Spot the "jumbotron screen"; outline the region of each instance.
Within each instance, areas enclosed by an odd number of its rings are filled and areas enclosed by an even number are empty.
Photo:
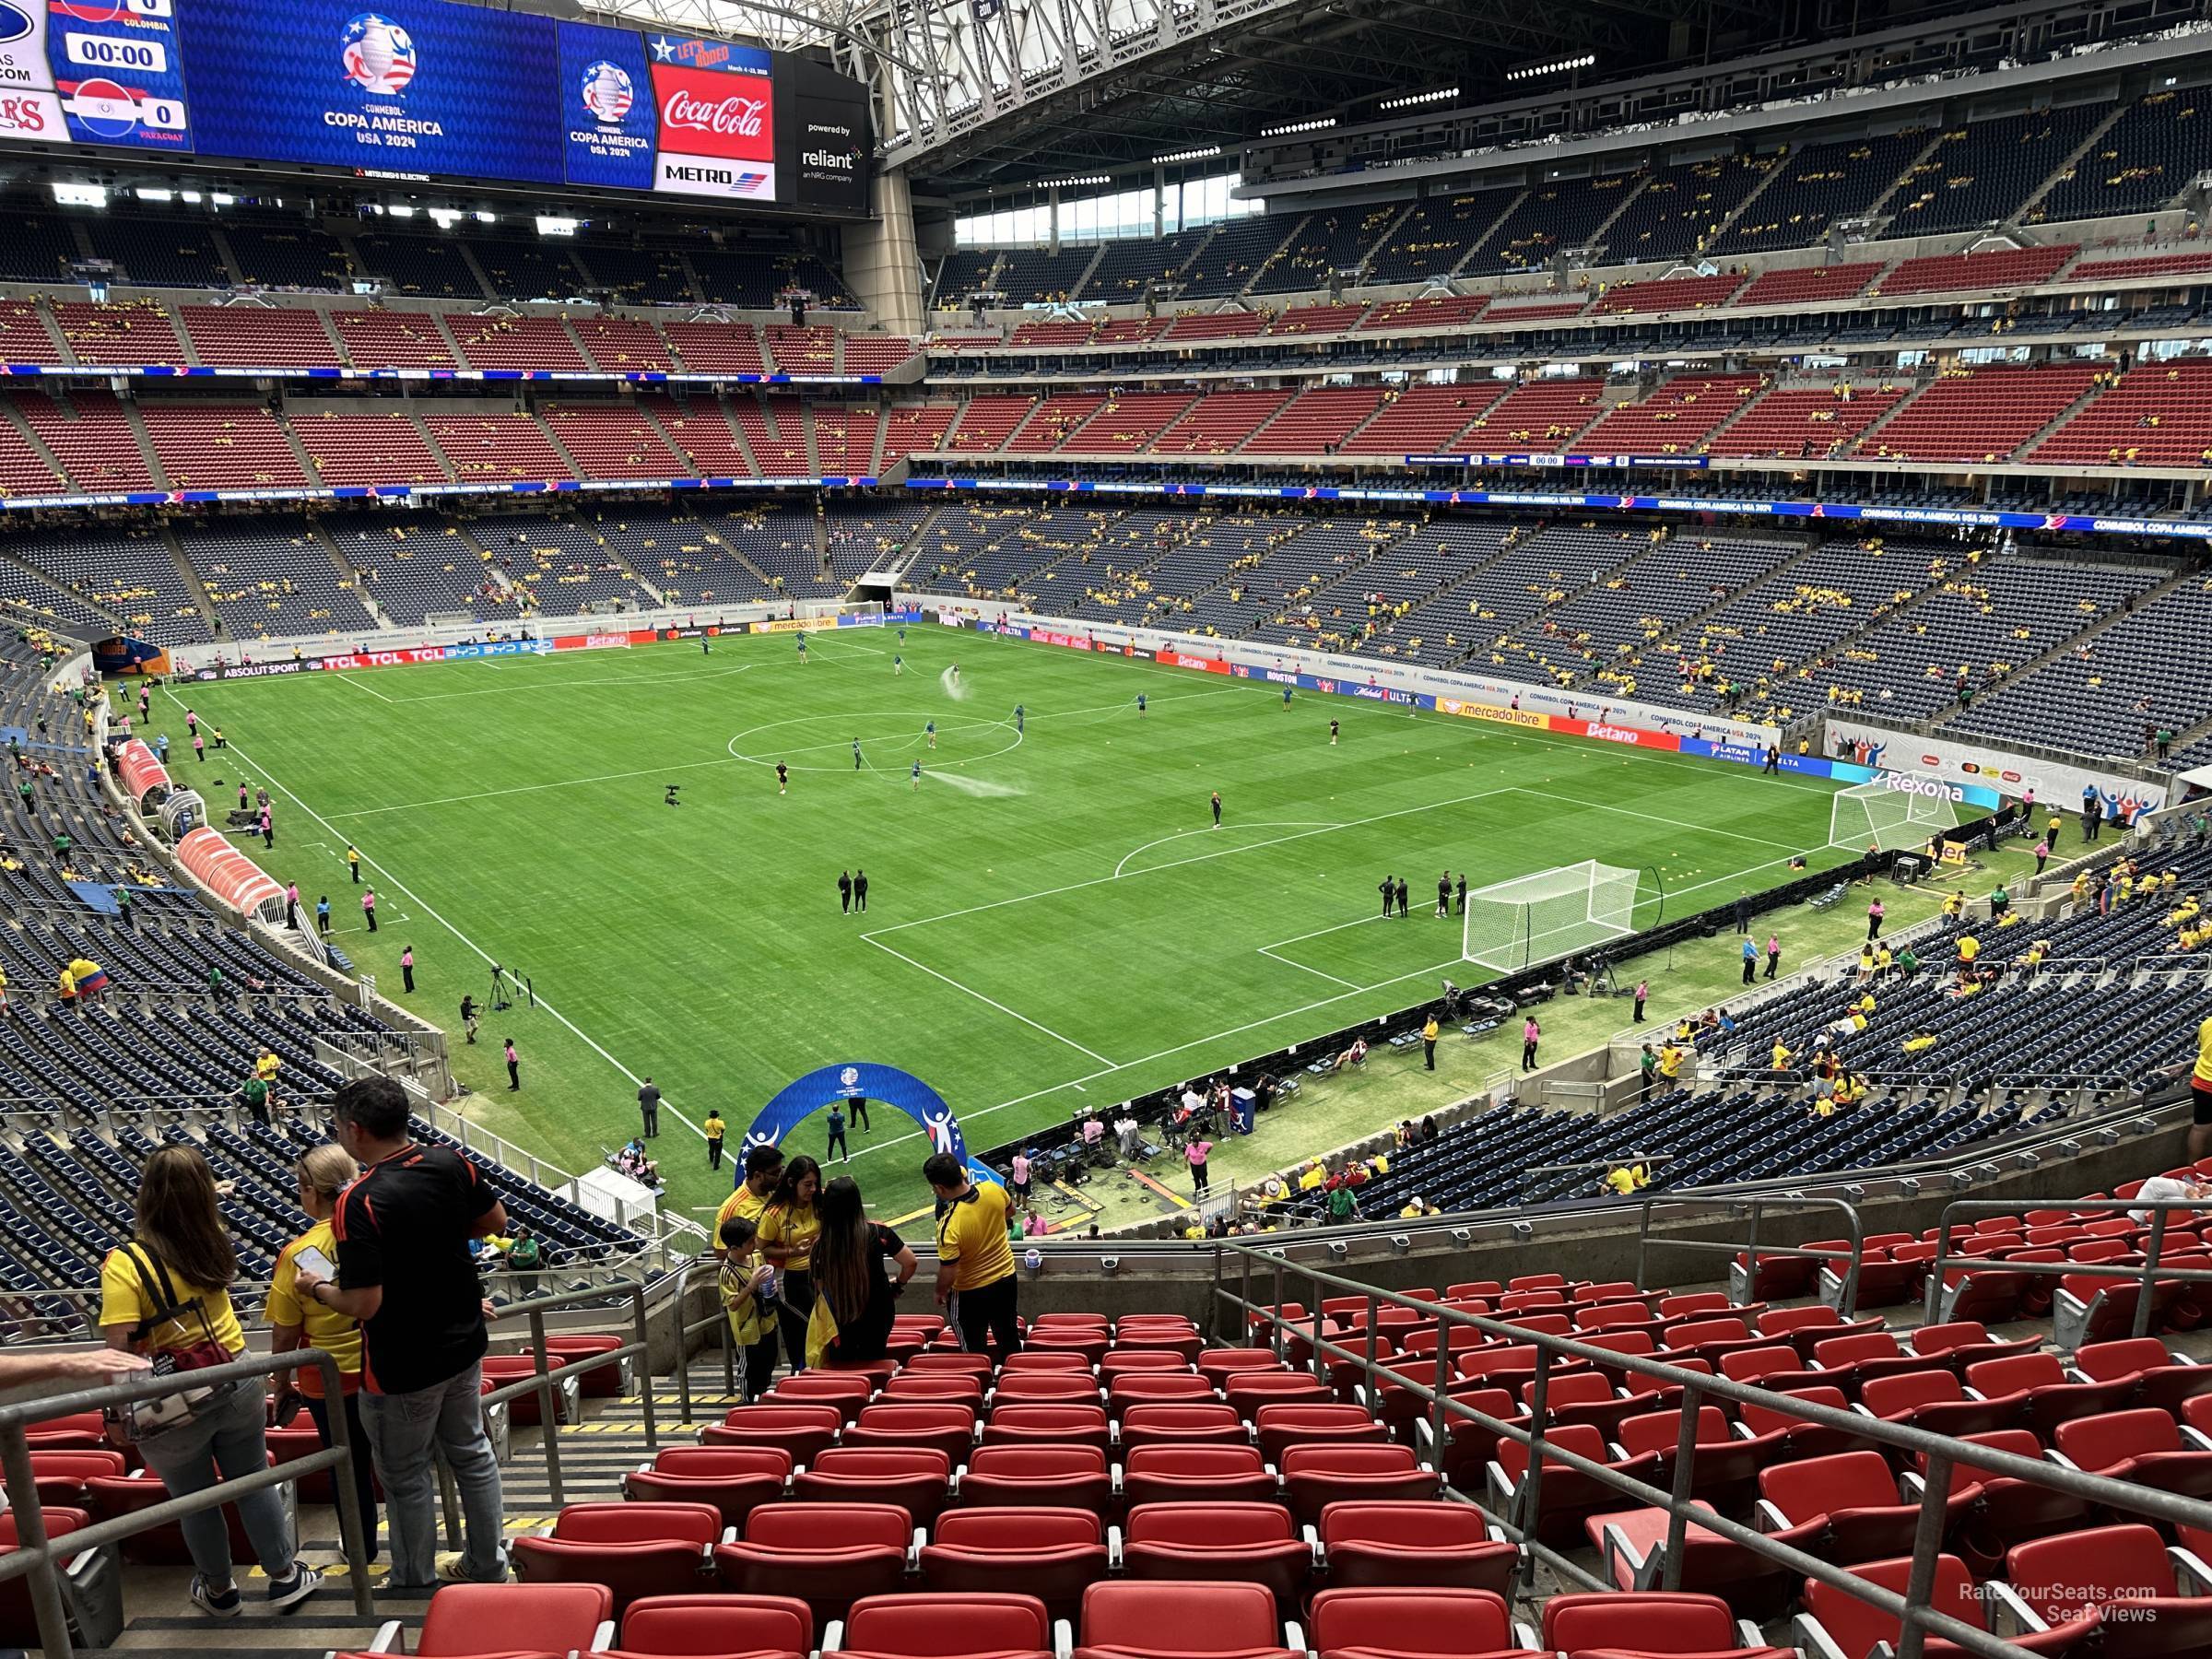
[[[699,37],[634,30],[432,0],[395,0],[386,10],[362,10],[361,0],[294,0],[275,11],[252,0],[0,0],[0,143],[125,147],[144,152],[346,170],[369,176],[460,180],[653,193],[865,215],[870,147],[865,89],[812,60]]]

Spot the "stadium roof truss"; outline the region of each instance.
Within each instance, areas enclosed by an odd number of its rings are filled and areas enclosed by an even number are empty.
[[[824,47],[842,71],[872,86],[881,162],[969,188],[989,183],[1001,166],[1021,182],[1147,161],[1154,153],[1217,142],[1229,151],[1252,135],[1255,119],[1326,109],[1404,88],[1425,71],[1474,59],[1512,62],[1571,48],[1598,51],[1613,62],[1649,49],[1653,23],[1735,13],[1757,0],[1606,0],[1571,8],[1531,0],[604,0],[607,9],[663,26],[752,38],[781,48]]]

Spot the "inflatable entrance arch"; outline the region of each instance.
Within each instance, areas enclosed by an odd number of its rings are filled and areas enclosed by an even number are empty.
[[[934,1088],[912,1074],[895,1067],[865,1062],[845,1062],[821,1067],[788,1084],[768,1102],[744,1135],[734,1180],[743,1182],[744,1153],[761,1143],[779,1143],[805,1118],[836,1102],[865,1097],[872,1107],[886,1106],[903,1112],[920,1127],[933,1151],[949,1152],[961,1159],[976,1181],[999,1182],[997,1173],[971,1157],[952,1109]],[[927,1154],[917,1152],[916,1164]]]

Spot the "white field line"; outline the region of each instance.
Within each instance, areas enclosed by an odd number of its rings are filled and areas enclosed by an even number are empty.
[[[1809,851],[1801,844],[1777,841],[1769,838],[1614,806],[1608,803],[1586,801],[1571,796],[1551,794],[1546,791],[1519,787],[1510,792],[1531,794],[1550,803],[1630,816],[1701,834],[1715,835],[1769,846],[1787,848],[1794,853]]]
[[[335,673],[335,677],[376,699],[388,704],[392,704],[401,700],[387,696],[375,688],[355,679],[350,674],[341,671]]]
[[[958,980],[887,945],[874,935],[863,935],[865,942],[1018,1021],[1099,1062],[1110,1070],[1120,1069],[1105,1056],[1003,1004]]]
[[[445,930],[489,967],[500,960],[482,948],[475,940],[439,912],[388,869],[363,852],[362,863],[382,876],[386,888],[407,897],[429,920]],[[641,1078],[555,1007],[545,996],[536,996],[535,1006],[561,1025],[633,1084],[641,1085]],[[299,796],[239,748],[241,761],[254,767],[270,789],[288,797],[301,812],[335,836],[335,828]],[[692,1130],[703,1141],[706,1135],[697,1124],[671,1106],[671,1114]],[[173,690],[165,688],[164,696],[182,706]]]
[[[1202,826],[1194,829],[1184,830],[1144,843],[1125,855],[1115,866],[1113,876],[1117,878],[1123,876],[1129,862],[1152,848],[1193,835],[1212,833],[1213,826]],[[1343,827],[1334,820],[1259,820],[1239,828],[1334,829]]]

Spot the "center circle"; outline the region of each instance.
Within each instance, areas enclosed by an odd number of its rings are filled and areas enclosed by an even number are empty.
[[[958,769],[1009,753],[1024,740],[1010,720],[939,714],[930,711],[905,710],[801,715],[749,727],[731,737],[726,747],[733,759],[771,769],[781,760],[794,772],[835,772],[852,771],[850,747],[857,735],[864,758],[882,770],[904,771],[918,758],[926,771]],[[1005,740],[994,748],[957,759],[937,760],[926,747],[925,724],[935,719],[940,738],[957,732],[1001,733]],[[818,727],[818,732],[798,732],[793,747],[759,753],[747,746],[763,734],[782,732],[794,727]],[[837,759],[812,762],[795,757],[833,754]]]

